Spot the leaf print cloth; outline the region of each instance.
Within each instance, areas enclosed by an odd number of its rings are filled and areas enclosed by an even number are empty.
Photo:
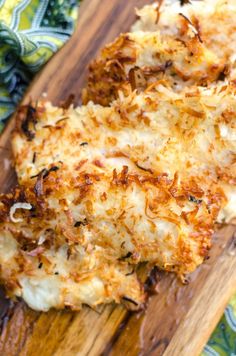
[[[204,349],[202,356],[236,356],[236,294],[231,300],[225,311],[223,316],[217,327],[213,333],[210,339]]]
[[[48,60],[67,40],[73,32],[76,18],[77,18],[79,0],[0,0],[0,132],[6,120],[13,111],[21,98],[28,84],[34,75]]]

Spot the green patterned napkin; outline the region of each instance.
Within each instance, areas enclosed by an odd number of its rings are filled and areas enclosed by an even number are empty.
[[[210,339],[204,349],[203,356],[236,356],[236,294],[231,300],[225,311],[223,316],[217,327],[213,333]]]
[[[0,131],[3,128],[5,121],[14,110],[17,104],[21,98],[29,82],[33,76],[42,66],[64,43],[72,34],[77,16],[79,0],[0,0]],[[236,356],[236,295],[226,309],[223,317],[204,350],[203,355],[222,356]]]
[[[77,16],[79,0],[0,0],[0,132],[3,127],[5,121],[14,110],[16,105],[21,98],[29,82],[33,76],[52,55],[65,43],[72,33]]]

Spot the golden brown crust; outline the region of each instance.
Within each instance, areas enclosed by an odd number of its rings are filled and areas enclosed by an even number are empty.
[[[147,262],[182,276],[194,270],[207,257],[216,220],[219,212],[226,204],[230,196],[224,185],[231,189],[235,183],[235,142],[232,135],[235,131],[234,113],[236,109],[235,86],[219,85],[209,89],[195,88],[189,93],[176,94],[162,85],[140,94],[131,92],[107,108],[91,104],[78,108],[57,108],[41,101],[35,111],[35,122],[30,128],[32,134],[30,140],[22,125],[24,118],[20,109],[19,123],[13,137],[13,147],[17,172],[21,186],[11,195],[2,195],[0,199],[1,220],[0,224],[2,253],[0,253],[1,277],[11,294],[21,296],[34,308],[44,310],[53,307],[61,308],[66,305],[78,310],[84,302],[92,306],[113,301],[132,300],[133,306],[142,307],[146,297],[134,271],[139,262]]]
[[[100,57],[90,64],[89,69],[89,75],[87,87],[83,92],[83,103],[85,104],[90,101],[106,106],[110,104],[113,100],[117,99],[119,90],[126,92],[129,84],[133,90],[143,91],[152,84],[161,80],[166,82],[166,85],[170,86],[177,91],[192,84],[199,85],[205,85],[210,83],[217,79],[223,71],[224,67],[223,63],[211,52],[204,45],[197,35],[193,37],[189,36],[181,39],[175,39],[169,36],[161,36],[159,32],[147,33],[138,32],[134,33],[122,34],[112,43],[104,48],[101,53]]]
[[[235,24],[236,12],[235,0],[206,0],[198,2],[190,2],[184,6],[177,3],[169,4],[163,2],[159,16],[159,21],[156,23],[156,10],[157,4],[148,5],[136,11],[139,18],[132,28],[132,31],[160,31],[164,35],[169,35],[181,39],[185,38],[191,32],[210,50],[228,66],[234,65],[234,61],[235,45],[235,37],[234,35],[236,28]]]
[[[115,259],[129,253],[129,262],[150,261],[167,270],[174,270],[180,274],[192,271],[206,256],[210,247],[214,224],[219,211],[228,202],[221,184],[233,185],[235,175],[234,152],[234,142],[223,134],[228,127],[235,132],[235,125],[232,113],[236,108],[234,86],[219,85],[209,89],[195,88],[191,93],[174,94],[163,87],[141,94],[131,93],[112,104],[110,108],[104,108],[90,104],[85,107],[63,111],[59,108],[48,107],[36,126],[35,138],[25,151],[24,134],[15,133],[14,148],[17,169],[20,181],[28,185],[48,201],[57,199],[59,206],[54,210],[56,215],[67,209],[66,217],[71,222],[78,206],[83,217],[79,230],[89,230],[93,236],[92,242],[111,252]],[[76,242],[87,243],[84,234],[78,236],[71,226],[66,224],[63,228],[63,233],[71,244]],[[166,230],[161,238],[165,246],[157,239],[160,219]],[[31,161],[33,152],[39,152],[36,162],[29,168],[26,163]],[[140,213],[136,211],[132,202],[134,198]],[[67,196],[74,198],[68,203]],[[68,120],[61,120],[65,115]],[[123,241],[128,241],[124,247]],[[108,224],[107,229],[103,222]],[[45,180],[42,175],[46,174]]]
[[[21,107],[18,112],[16,129],[13,136],[13,147],[16,168],[20,184],[10,195],[0,195],[0,254],[1,278],[10,294],[23,297],[30,306],[39,310],[47,310],[51,307],[79,309],[83,303],[95,306],[101,303],[124,302],[135,308],[140,308],[146,300],[146,294],[136,275],[136,268],[140,262],[146,262],[165,270],[177,273],[181,277],[194,270],[208,255],[215,223],[219,217],[226,220],[235,214],[236,181],[235,136],[236,91],[234,83],[214,82],[228,75],[229,67],[205,47],[204,29],[198,18],[178,15],[179,33],[177,37],[158,33],[138,33],[121,35],[115,42],[104,49],[99,59],[91,65],[88,88],[84,93],[84,101],[89,104],[75,109],[71,106],[71,98],[58,108],[43,102]],[[159,7],[155,13],[154,26],[162,26],[162,15]],[[104,107],[92,104],[90,100],[110,107]]]

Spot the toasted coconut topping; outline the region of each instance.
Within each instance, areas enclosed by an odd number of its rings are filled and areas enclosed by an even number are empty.
[[[45,102],[19,108],[17,123],[13,138],[13,149],[19,185],[12,193],[0,196],[0,254],[1,278],[9,294],[22,297],[30,307],[39,310],[68,307],[78,310],[84,304],[94,307],[100,303],[121,302],[133,309],[141,309],[146,299],[146,292],[136,273],[139,262],[148,263],[157,268],[176,273],[184,283],[189,282],[185,275],[195,270],[207,258],[216,222],[228,221],[236,215],[236,88],[233,79],[233,62],[235,47],[235,5],[233,1],[206,1],[191,4],[176,3],[168,6],[162,0],[156,5],[145,7],[139,11],[140,18],[134,27],[140,31],[121,35],[110,45],[106,46],[97,60],[91,64],[88,86],[84,93],[85,106],[73,108],[70,97],[60,108]],[[155,276],[151,276],[152,281],[145,286],[155,283]]]
[[[133,90],[143,91],[152,85],[157,85],[161,82],[170,87],[176,92],[188,88],[193,85],[206,85],[217,80],[224,68],[224,63],[211,51],[205,46],[200,36],[200,31],[184,14],[180,14],[181,19],[186,23],[190,33],[187,37],[182,39],[167,35],[163,35],[159,32],[137,32],[120,35],[112,44],[108,45],[103,49],[99,58],[91,63],[87,88],[83,92],[83,102],[86,103],[90,100],[101,105],[107,105],[118,97],[118,91],[121,90],[126,93],[130,85]]]
[[[27,137],[19,129],[14,133],[13,146],[17,174],[22,187],[11,196],[2,196],[0,253],[1,273],[2,280],[7,281],[9,293],[23,297],[32,308],[39,310],[47,310],[52,307],[61,308],[68,306],[74,309],[80,309],[83,302],[92,306],[113,301],[125,303],[129,307],[141,308],[147,296],[135,273],[135,267],[140,262],[148,262],[164,270],[175,272],[184,280],[185,275],[193,270],[207,258],[215,223],[217,220],[225,221],[235,215],[236,178],[235,169],[235,132],[236,92],[233,84],[220,83],[209,88],[196,87],[188,92],[176,93],[162,85],[138,94],[132,91],[126,97],[122,91],[119,98],[108,107],[103,107],[90,103],[83,107],[63,109],[54,107],[50,104],[38,103],[44,110],[35,127],[35,138],[26,144]],[[35,208],[16,225],[8,220],[9,202],[16,201],[21,197]],[[62,114],[68,118],[58,130],[57,123]],[[32,164],[33,152],[37,152],[37,160]]]
[[[166,0],[162,5],[161,12],[158,23],[156,23],[156,7],[155,3],[151,5],[147,5],[136,11],[139,18],[132,28],[133,32],[142,31],[160,31],[164,35],[170,35],[180,39],[185,39],[188,29],[188,23],[191,23],[202,40],[204,45],[216,55],[228,63],[231,62],[231,57],[234,56],[236,39],[235,33],[236,27],[236,4],[234,0],[203,0],[201,1],[185,1],[178,3],[177,1],[170,5]],[[182,18],[178,15],[182,13]]]
[[[199,31],[194,25],[188,17],[187,19],[187,16],[181,13],[178,15],[182,16],[185,21],[187,21],[188,25],[193,32],[201,43],[203,43],[203,42],[200,35]]]

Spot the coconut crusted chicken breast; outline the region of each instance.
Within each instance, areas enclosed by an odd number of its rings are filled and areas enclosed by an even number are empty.
[[[199,40],[199,38],[194,31],[190,29],[187,35],[183,38],[179,39],[172,36],[159,34],[161,33],[157,31],[153,32],[144,32],[140,31],[120,35],[115,41],[103,49],[99,58],[89,65],[89,77],[87,87],[83,92],[83,102],[86,103],[91,100],[95,103],[103,105],[110,105],[108,104],[118,97],[118,90],[126,91],[126,86],[130,84],[133,90],[137,88],[140,92],[144,90],[149,86],[161,82],[175,91],[179,91],[192,85],[206,85],[218,79],[225,69],[223,62]]]
[[[235,0],[204,0],[200,1],[190,1],[181,7],[181,1],[170,2],[166,1],[157,2],[151,5],[147,5],[136,12],[139,18],[132,28],[132,31],[160,31],[162,35],[169,35],[179,39],[185,38],[189,31],[194,31],[201,42],[219,58],[223,60],[228,67],[232,67],[231,76],[235,78],[234,70],[235,64],[236,28],[236,4]]]
[[[114,263],[111,256],[107,253],[104,247],[90,243],[89,228],[84,231],[87,241],[82,242],[81,232],[87,223],[85,219],[75,222],[70,211],[61,200],[57,201],[54,195],[55,204],[61,205],[61,212],[56,211],[52,205],[53,201],[37,194],[31,189],[20,186],[11,194],[0,196],[0,207],[1,211],[0,222],[0,251],[1,279],[5,285],[9,295],[22,297],[32,309],[46,311],[51,307],[58,308],[68,307],[78,310],[85,303],[93,308],[101,303],[108,303],[112,301],[126,303],[131,307],[141,307],[145,300],[145,293],[137,278],[133,267],[128,264],[124,259],[119,259]],[[51,179],[59,180],[60,178],[52,170]],[[57,189],[55,184],[51,189]]]
[[[130,300],[136,305],[141,305],[145,297],[133,269],[139,262],[147,262],[169,271],[174,271],[181,276],[194,270],[207,257],[215,222],[220,213],[222,219],[229,219],[235,212],[235,155],[236,151],[235,134],[236,91],[234,86],[218,85],[211,89],[197,88],[188,94],[174,93],[160,84],[154,90],[139,94],[132,92],[127,97],[123,96],[106,108],[90,103],[86,106],[66,109],[54,107],[48,103],[39,103],[37,109],[22,107],[18,117],[18,130],[14,133],[13,144],[17,174],[26,194],[17,199],[2,197],[1,250],[10,252],[1,254],[2,277],[13,294],[20,295],[34,308],[45,310],[51,307],[62,307],[67,304],[78,309],[83,302],[92,305],[104,302]],[[30,204],[14,211],[14,203]],[[56,283],[57,293],[51,295],[52,280]],[[22,256],[30,262],[22,263]]]

